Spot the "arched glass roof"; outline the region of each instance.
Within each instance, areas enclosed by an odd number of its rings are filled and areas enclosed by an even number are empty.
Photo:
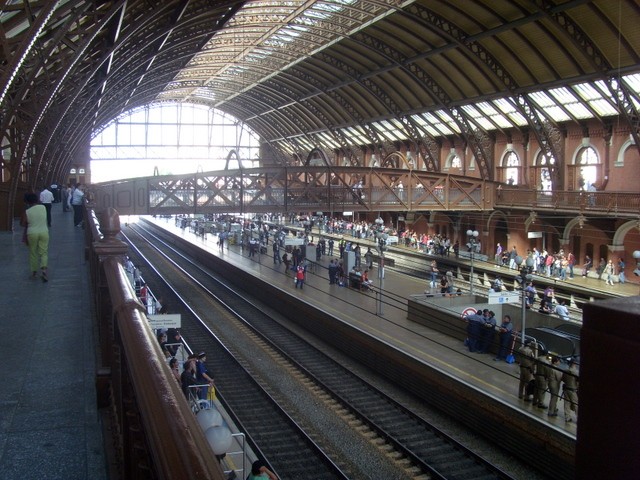
[[[16,174],[25,158],[36,152],[31,164],[54,166],[53,174],[85,154],[92,133],[124,112],[155,102],[186,101],[214,107],[247,123],[276,154],[275,162],[305,157],[312,148],[338,150],[349,156],[362,145],[370,148],[407,139],[415,144],[437,141],[442,137],[458,137],[473,147],[475,156],[483,157],[482,139],[496,130],[514,129],[548,136],[564,122],[626,122],[639,146],[640,50],[640,10],[635,0],[547,0],[540,2],[481,0],[322,0],[255,1],[245,0],[147,2],[143,0],[92,3],[75,0],[28,3],[17,0],[5,3],[0,14],[3,38],[0,102],[4,158],[11,159]],[[551,144],[550,138],[539,138],[541,144]]]

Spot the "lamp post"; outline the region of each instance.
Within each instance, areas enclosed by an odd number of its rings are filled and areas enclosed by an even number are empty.
[[[378,276],[379,282],[379,286],[377,294],[377,313],[380,317],[383,315],[382,294],[384,282],[384,253],[386,246],[388,235],[381,230],[376,234],[378,240],[379,260]]]
[[[477,241],[477,237],[479,236],[479,232],[477,230],[473,230],[469,229],[466,233],[469,239],[467,246],[470,252],[470,294],[473,295],[474,293],[473,281],[474,271],[474,254],[476,249]]]
[[[520,271],[519,275],[521,279],[521,320],[522,324],[521,339],[523,346],[525,342],[526,314],[526,283],[532,280],[532,275],[527,273],[528,269],[528,260],[525,262],[521,256],[517,256],[515,261]]]

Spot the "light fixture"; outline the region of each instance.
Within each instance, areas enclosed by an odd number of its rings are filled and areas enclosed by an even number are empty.
[[[587,220],[585,216],[581,214],[577,217],[579,228],[583,228],[585,223]]]
[[[636,267],[634,271],[633,270],[634,275],[639,276],[640,276],[640,250],[637,250],[632,253],[633,257],[636,261]]]

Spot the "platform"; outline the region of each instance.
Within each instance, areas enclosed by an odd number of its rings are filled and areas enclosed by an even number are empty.
[[[270,244],[267,253],[248,257],[248,250],[243,250],[237,245],[226,246],[222,251],[217,245],[218,237],[209,233],[206,237],[193,235],[189,230],[176,227],[172,219],[148,219],[160,226],[192,243],[197,245],[271,284],[281,287],[287,294],[300,296],[304,300],[410,355],[469,385],[518,412],[536,419],[542,428],[550,428],[574,440],[576,436],[576,423],[565,423],[562,400],[558,402],[559,413],[558,417],[548,417],[547,410],[536,408],[518,399],[519,365],[493,361],[494,355],[470,353],[461,341],[418,324],[407,319],[407,304],[410,294],[424,294],[428,282],[386,269],[381,286],[376,265],[370,277],[374,282],[374,291],[362,292],[356,289],[329,284],[327,265],[332,257],[324,256],[313,271],[309,271],[303,290],[295,289],[293,272],[285,273],[284,265],[274,264]],[[386,292],[381,306],[375,291],[381,288]],[[310,256],[315,260],[315,249]],[[338,249],[334,247],[334,255],[338,254]],[[368,242],[358,241],[363,246]]]
[[[1,347],[3,352],[3,366],[0,370],[0,454],[0,477],[4,480],[44,478],[58,478],[67,480],[108,479],[100,419],[96,403],[95,385],[96,345],[88,266],[84,261],[84,230],[73,226],[73,213],[63,213],[61,204],[53,204],[49,251],[49,282],[31,278],[28,260],[28,248],[21,242],[22,230],[16,222],[14,232],[0,232],[0,262],[2,266],[0,308]]]

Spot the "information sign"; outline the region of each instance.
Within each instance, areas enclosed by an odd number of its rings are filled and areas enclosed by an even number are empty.
[[[161,329],[176,328],[180,328],[181,324],[181,314],[155,314],[153,315],[147,315],[151,326],[153,330]]]
[[[499,292],[491,293],[491,291],[488,295],[488,304],[498,304],[515,303],[519,303],[521,295],[519,292]]]

